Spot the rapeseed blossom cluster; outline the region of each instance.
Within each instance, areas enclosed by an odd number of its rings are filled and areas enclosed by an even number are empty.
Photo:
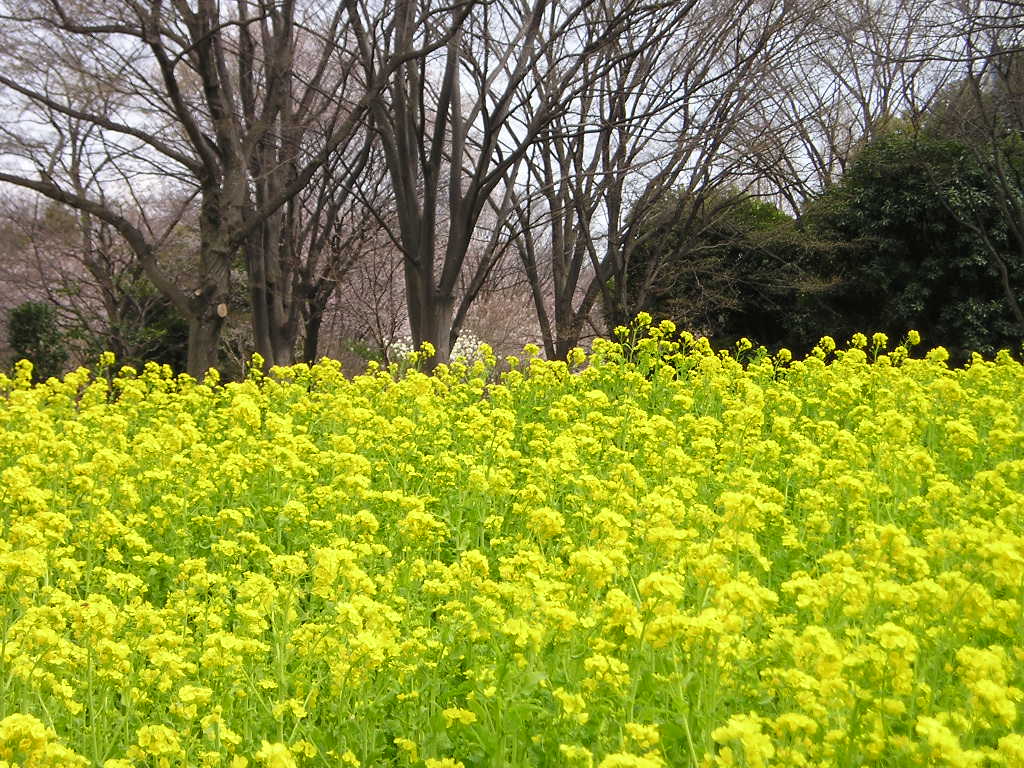
[[[333,361],[253,373],[244,382],[197,381],[162,368],[83,370],[32,387],[26,366],[0,381],[0,766],[113,768],[369,766],[702,766],[1024,766],[1024,367],[1005,355],[952,370],[941,349],[918,358],[880,334],[859,336],[844,348],[827,338],[803,361],[738,345],[735,355],[715,353],[705,340],[646,323],[560,362],[540,360],[534,348],[497,376],[490,357],[440,367],[435,375],[377,369],[348,380]]]

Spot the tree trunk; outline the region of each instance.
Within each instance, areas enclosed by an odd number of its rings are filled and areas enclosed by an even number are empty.
[[[451,362],[451,335],[455,298],[451,295],[443,295],[416,270],[408,268],[405,270],[407,295],[415,299],[409,301],[409,319],[414,342],[417,348],[424,342],[428,342],[434,347],[435,355],[424,362],[424,369],[431,372],[438,364]]]
[[[246,245],[249,289],[252,317],[251,321],[255,351],[271,366],[275,361],[271,341],[271,329],[268,308],[268,289],[263,247],[261,242],[251,242],[262,239],[255,234]]]
[[[451,342],[450,338],[454,301],[451,297],[445,298],[435,294],[430,302],[421,302],[415,317],[410,314],[410,322],[413,327],[413,337],[417,347],[424,342],[428,342],[434,347],[435,355],[424,362],[424,370],[431,371],[439,364],[451,362]]]
[[[188,374],[200,380],[210,368],[217,368],[219,361],[219,351],[220,333],[223,321],[215,313],[211,318],[208,312],[201,316],[195,316],[190,319],[189,328],[187,367]]]
[[[278,258],[276,254],[266,254],[257,246],[246,248],[251,252],[247,261],[252,313],[252,325],[255,349],[263,358],[268,366],[277,365],[290,365],[295,362],[295,350],[298,327],[297,318],[293,317],[297,309],[292,303],[294,298],[279,295],[282,290],[280,274],[266,268],[268,263]]]
[[[218,190],[207,191],[203,198],[200,215],[200,231],[199,286],[188,299],[189,340],[188,345],[188,373],[197,378],[202,377],[210,367],[216,368],[219,363],[219,348],[221,331],[225,320],[231,310],[229,299],[231,266],[237,251],[231,244],[228,234],[231,230],[231,210]]]
[[[323,309],[319,307],[313,306],[305,325],[305,336],[303,346],[303,361],[311,365],[315,364],[318,360],[318,355],[320,332],[322,326],[323,314]]]

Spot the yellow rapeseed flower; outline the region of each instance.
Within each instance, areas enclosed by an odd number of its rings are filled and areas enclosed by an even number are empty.
[[[263,765],[267,768],[297,768],[297,764],[288,746],[280,742],[272,743],[263,740],[261,747],[255,754],[255,758]]]

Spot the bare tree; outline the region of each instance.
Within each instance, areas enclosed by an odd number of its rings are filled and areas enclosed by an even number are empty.
[[[336,152],[287,207],[287,228],[281,233],[296,266],[293,272],[292,323],[301,322],[303,342],[302,359],[312,363],[318,357],[325,314],[357,263],[365,257],[373,265],[379,264],[373,257],[384,241],[390,246],[386,233],[394,218],[393,195],[374,134],[364,130],[358,141],[351,144],[347,152]]]
[[[782,206],[799,213],[805,201],[839,179],[854,153],[895,119],[918,122],[950,79],[953,70],[944,59],[947,49],[939,32],[941,13],[933,0],[846,0],[822,5],[809,18],[786,66],[766,69],[756,83],[759,93],[742,126],[751,176],[760,180],[761,188],[777,196]]]
[[[249,285],[255,343],[268,362],[289,362],[293,353],[304,279],[295,244],[296,197],[328,162],[360,136],[360,124],[370,100],[402,60],[426,54],[411,47],[380,61],[370,80],[360,79],[345,50],[353,2],[329,6],[295,0],[153,1],[7,0],[0,9],[0,100],[6,117],[0,122],[0,180],[27,188],[107,222],[123,237],[154,284],[190,322],[188,370],[196,375],[216,363],[218,336],[229,311],[233,267],[242,256]],[[154,187],[178,192],[183,210],[197,200],[200,243],[195,272],[187,276],[168,274],[156,258],[163,232],[147,224],[143,200]],[[72,119],[89,128],[89,143],[77,159],[70,156],[56,117]],[[106,195],[102,199],[73,185],[71,163],[84,163]]]
[[[388,362],[394,361],[394,350],[396,343],[405,344],[408,334],[408,321],[402,273],[402,255],[388,238],[364,245],[365,253],[349,270],[344,281],[339,286],[330,317],[335,326],[334,339],[340,340],[362,359],[379,357]]]
[[[737,180],[743,158],[737,147],[737,126],[751,108],[754,80],[781,64],[804,17],[782,2],[751,0],[711,3],[695,1],[669,6],[645,24],[631,25],[601,47],[598,55],[583,66],[597,75],[575,94],[571,105],[546,127],[528,160],[528,176],[515,180],[516,245],[533,288],[533,298],[548,356],[561,357],[578,342],[599,300],[613,315],[625,317],[659,279],[658,264],[648,263],[642,274],[631,268],[631,259],[642,237],[641,220],[672,191],[682,191],[677,217],[696,223],[709,220],[707,201],[724,199],[713,192]],[[603,15],[617,11],[604,5],[593,8],[595,27],[608,24]],[[550,280],[550,297],[543,287]]]
[[[599,74],[597,66],[585,65],[630,26],[649,24],[664,6],[637,0],[622,0],[609,14],[587,14],[597,0],[552,3],[548,0],[445,6],[430,0],[400,0],[376,14],[366,13],[367,22],[355,31],[367,78],[374,78],[388,59],[414,48],[429,48],[444,40],[436,55],[409,59],[395,71],[380,99],[373,101],[372,113],[396,196],[398,226],[394,236],[403,253],[409,319],[415,343],[430,341],[437,350],[437,360],[445,362],[471,305],[505,250],[500,226],[484,234],[485,255],[471,267],[467,259],[471,241],[478,236],[481,215],[489,206],[500,219],[511,211],[511,188],[506,180],[515,177],[524,157],[547,126],[567,109],[577,93]]]

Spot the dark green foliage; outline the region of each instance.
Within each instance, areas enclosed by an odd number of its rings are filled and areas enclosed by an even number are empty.
[[[809,349],[820,337],[821,299],[829,288],[829,279],[818,267],[825,259],[822,252],[835,246],[799,231],[796,222],[771,204],[730,191],[693,203],[678,195],[667,198],[640,223],[641,233],[625,273],[624,310],[605,314],[610,326],[627,323],[636,312],[646,311],[656,318],[670,318],[683,327],[709,336],[716,347],[729,347],[742,336],[767,346]]]
[[[916,132],[897,125],[859,150],[842,179],[806,206],[798,223],[769,204],[729,192],[697,200],[681,195],[668,196],[638,223],[637,245],[611,292],[618,300],[605,309],[609,326],[624,324],[641,309],[711,337],[717,347],[729,346],[742,335],[771,348],[784,346],[803,354],[825,333],[842,343],[856,332],[883,331],[896,341],[915,328],[928,346],[944,346],[961,361],[973,350],[990,357],[1002,348],[1020,353],[1024,326],[1013,305],[1024,301],[1024,243],[1016,233],[1024,231],[1024,224],[1011,218],[1024,210],[1017,202],[1024,199],[1024,139],[1010,131],[994,145],[969,145],[967,136],[945,137]]]
[[[843,340],[856,331],[881,331],[900,339],[910,327],[922,332],[926,346],[945,346],[962,359],[970,349],[990,356],[1001,348],[1020,349],[1021,330],[1014,320],[992,262],[992,248],[1010,263],[1014,286],[1024,286],[1024,269],[992,193],[992,182],[980,168],[975,154],[961,142],[899,130],[883,135],[860,152],[841,181],[807,206],[803,220],[809,234],[838,244],[822,253],[828,257],[822,267],[838,280],[829,298],[829,315],[822,318],[821,330]]]
[[[33,376],[35,380],[42,381],[50,377],[62,375],[68,356],[65,340],[57,321],[57,315],[54,306],[45,302],[29,301],[12,308],[8,313],[8,339],[16,360],[27,359],[33,363]]]
[[[170,365],[175,372],[184,372],[187,366],[188,324],[170,301],[156,292],[148,282],[140,281],[132,285],[124,300],[125,310],[120,328],[111,328],[111,336],[121,338],[126,351],[124,362],[138,367],[149,361]]]

